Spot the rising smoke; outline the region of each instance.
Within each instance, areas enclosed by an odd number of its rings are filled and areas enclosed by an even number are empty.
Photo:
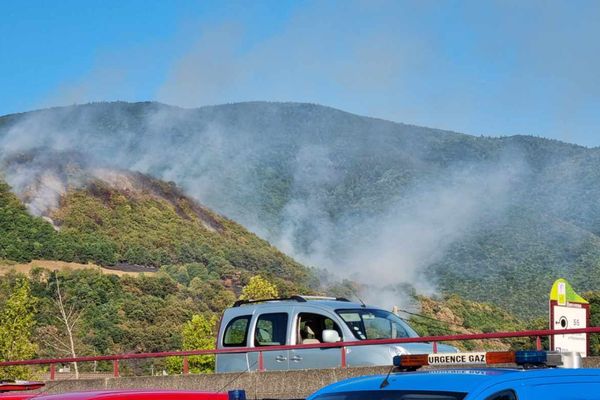
[[[78,185],[77,174],[69,172],[70,159],[93,175],[101,167],[120,168],[144,172],[178,184],[200,201],[245,225],[306,264],[324,268],[338,278],[350,278],[374,289],[363,295],[369,301],[388,306],[399,303],[397,284],[408,283],[421,292],[433,293],[437,288],[422,275],[429,265],[441,259],[450,245],[467,235],[491,215],[501,215],[528,174],[527,164],[517,151],[507,150],[489,161],[469,161],[423,173],[418,170],[431,167],[428,157],[435,157],[436,149],[425,138],[439,137],[454,138],[458,135],[360,118],[334,110],[311,105],[255,103],[187,110],[154,104],[112,103],[57,109],[33,113],[9,123],[0,133],[1,156],[7,180],[25,201],[32,212],[42,216],[57,206],[59,197],[69,185]],[[382,167],[378,159],[386,160],[388,170],[371,174],[368,170]],[[412,180],[402,176],[410,173],[421,174]],[[389,147],[395,140],[397,148]]]

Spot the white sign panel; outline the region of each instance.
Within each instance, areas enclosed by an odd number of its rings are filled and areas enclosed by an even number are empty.
[[[486,352],[478,352],[476,353],[443,353],[429,354],[428,361],[429,365],[439,365],[462,364],[486,364]]]
[[[553,328],[557,330],[586,328],[587,321],[586,308],[580,308],[561,306],[555,305],[553,309]],[[580,353],[582,357],[587,357],[587,345],[586,334],[568,334],[564,335],[554,335],[554,351],[569,352],[574,351]]]

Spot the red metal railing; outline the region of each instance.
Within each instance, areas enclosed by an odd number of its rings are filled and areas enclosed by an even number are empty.
[[[541,337],[569,334],[595,334],[600,333],[600,327],[558,330],[532,330],[512,332],[503,332],[472,334],[463,334],[409,338],[367,340],[348,342],[324,343],[297,345],[285,345],[262,347],[235,348],[185,351],[177,351],[150,353],[136,353],[85,357],[41,359],[9,361],[0,362],[0,367],[24,365],[50,365],[50,379],[55,380],[55,365],[77,362],[113,361],[113,377],[119,377],[119,361],[124,360],[172,357],[183,357],[183,374],[189,373],[188,356],[240,353],[258,353],[258,371],[264,371],[264,364],[263,353],[269,351],[294,350],[320,348],[340,348],[341,354],[341,367],[346,368],[346,348],[356,346],[431,342],[436,353],[438,342],[498,339],[528,337],[536,339],[536,348],[541,349]]]

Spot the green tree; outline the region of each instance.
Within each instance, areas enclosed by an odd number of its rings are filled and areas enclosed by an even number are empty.
[[[589,301],[590,305],[590,311],[591,317],[590,326],[595,327],[600,326],[600,292],[596,291],[595,292],[589,291],[591,292],[584,293],[583,297]],[[590,343],[590,349],[591,355],[600,355],[600,340],[599,335],[589,335]]]
[[[197,314],[192,316],[191,320],[185,323],[182,330],[183,342],[183,350],[199,350],[214,349],[216,332],[215,332],[218,321],[217,317],[213,315],[207,317]],[[193,356],[189,357],[189,368],[191,373],[203,373],[214,372],[215,362],[215,357],[212,355],[204,355],[200,356]],[[178,357],[171,357],[167,362],[167,367],[170,373],[180,372],[182,367],[182,360]]]
[[[6,301],[1,304],[0,319],[0,360],[8,361],[32,358],[35,355],[36,347],[31,338],[33,331],[34,323],[34,310],[35,300],[31,295],[28,281],[25,279],[18,279]],[[4,368],[0,374],[3,378],[16,379],[28,378],[30,372],[28,367],[10,367]]]
[[[276,286],[264,278],[259,275],[255,275],[249,280],[248,284],[244,287],[240,296],[240,299],[248,300],[249,299],[265,299],[274,298],[278,297],[278,290]]]

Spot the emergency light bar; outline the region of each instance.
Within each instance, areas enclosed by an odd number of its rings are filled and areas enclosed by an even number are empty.
[[[403,369],[413,369],[425,366],[446,365],[467,365],[516,364],[522,366],[555,366],[562,365],[560,354],[541,351],[507,351],[503,352],[484,352],[462,353],[441,353],[405,355],[401,355],[393,357],[393,364],[396,368]]]
[[[245,390],[232,390],[228,391],[228,400],[246,400],[246,394]]]

